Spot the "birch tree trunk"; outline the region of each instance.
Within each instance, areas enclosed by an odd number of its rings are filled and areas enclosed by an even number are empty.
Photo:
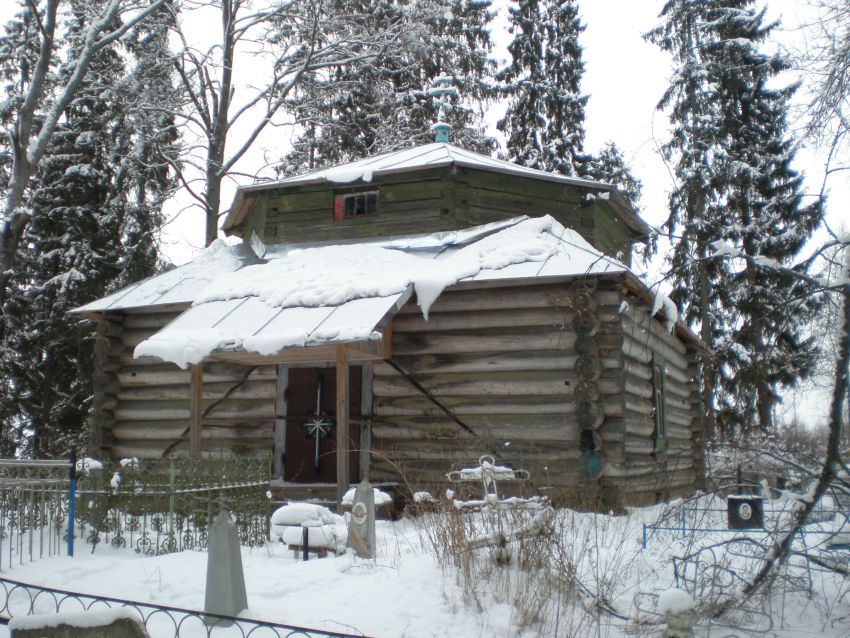
[[[19,104],[5,133],[11,150],[10,178],[2,214],[2,228],[0,232],[0,311],[5,317],[0,323],[0,338],[5,332],[8,323],[5,319],[9,280],[15,265],[17,251],[32,214],[26,205],[27,190],[55,130],[65,111],[76,95],[88,72],[95,53],[122,37],[134,27],[154,13],[162,6],[165,0],[109,0],[98,14],[93,11],[87,28],[76,50],[76,58],[65,66],[67,73],[59,74],[55,62],[59,55],[56,29],[60,6],[64,0],[46,0],[41,6],[37,1],[31,2],[39,33],[38,56],[30,77],[21,77],[22,92],[18,97]],[[58,77],[63,80],[54,88],[49,86],[49,79]],[[121,21],[125,14],[131,15],[128,19]]]

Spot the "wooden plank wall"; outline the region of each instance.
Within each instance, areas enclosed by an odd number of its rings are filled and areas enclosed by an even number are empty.
[[[446,168],[409,174],[385,176],[373,184],[360,184],[351,188],[341,185],[335,188],[326,184],[296,187],[285,191],[273,191],[265,195],[253,215],[265,216],[265,225],[260,235],[266,244],[307,242],[435,232],[469,226],[465,221],[454,217],[454,184]],[[361,190],[380,187],[379,214],[335,221],[333,217],[333,202],[334,194]]]
[[[608,476],[621,479],[628,502],[635,504],[650,503],[673,496],[691,493],[700,480],[703,454],[701,408],[694,355],[682,341],[670,333],[662,322],[649,316],[649,309],[644,302],[632,298],[623,316],[624,389],[626,430],[625,445],[626,458],[622,477]],[[654,352],[665,361],[665,379],[668,449],[654,453],[653,433],[655,429],[652,392],[652,362]]]
[[[178,312],[154,313],[111,314],[99,321],[96,347],[97,367],[93,419],[97,443],[105,453],[118,457],[158,458],[169,445],[182,438],[171,454],[180,455],[188,453],[188,430],[190,422],[190,371],[149,357],[133,359],[134,347],[176,317]],[[240,384],[248,368],[230,363],[213,362],[204,364],[203,408],[210,411],[203,419],[202,446],[204,452],[243,455],[272,452],[275,419],[276,377],[275,366],[259,366]]]
[[[260,199],[241,231],[248,235],[254,229],[266,244],[291,243],[426,233],[460,229],[526,214],[532,216],[552,215],[562,224],[577,231],[601,251],[629,263],[632,243],[635,239],[626,225],[603,200],[584,201],[587,190],[553,182],[461,168],[453,168],[383,176],[371,183],[354,186],[305,185],[259,194]],[[378,214],[337,221],[333,219],[333,194],[371,188],[380,189]]]
[[[619,259],[628,265],[631,259],[631,245],[636,239],[626,225],[609,206],[599,199],[584,200],[588,190],[544,180],[523,178],[484,171],[457,169],[455,178],[458,182],[458,216],[467,219],[469,225],[482,224],[525,214],[531,216],[551,215],[566,227],[576,230],[590,243],[605,254]]]
[[[412,486],[441,482],[446,471],[475,463],[480,455],[491,451],[498,461],[531,471],[537,487],[558,488],[574,486],[579,474],[579,403],[576,388],[589,375],[594,378],[591,400],[601,417],[593,424],[602,440],[607,462],[616,463],[624,457],[619,304],[621,297],[613,281],[594,288],[578,283],[445,291],[432,308],[427,322],[415,304],[408,304],[393,321],[393,361],[458,417],[471,432],[458,425],[389,363],[374,364],[371,480],[406,480]],[[582,339],[577,339],[575,325],[589,297],[595,319]],[[587,372],[587,357],[594,359],[593,372]]]

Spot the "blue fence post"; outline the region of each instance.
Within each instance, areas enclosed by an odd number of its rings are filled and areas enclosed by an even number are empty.
[[[68,511],[67,544],[67,555],[73,557],[74,553],[74,539],[75,531],[74,527],[75,509],[75,498],[77,474],[76,466],[77,464],[77,457],[76,448],[72,447],[70,453],[70,476],[68,502],[69,502]]]
[[[682,509],[681,524],[682,522],[682,538],[685,539],[686,537],[686,511],[684,507]]]
[[[647,543],[647,524],[645,523],[643,524],[642,543],[642,549],[646,551]]]

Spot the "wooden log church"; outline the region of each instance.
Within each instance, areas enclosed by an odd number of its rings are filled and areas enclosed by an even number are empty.
[[[695,490],[703,475],[703,417],[697,375],[704,346],[676,317],[672,304],[646,286],[629,268],[633,243],[646,240],[649,229],[611,185],[532,170],[436,142],[278,181],[240,188],[224,225],[225,233],[242,239],[238,245],[215,243],[189,263],[75,310],[97,322],[95,397],[92,421],[95,441],[105,456],[153,458],[168,455],[273,455],[274,486],[282,498],[324,497],[332,502],[362,477],[406,491],[441,482],[448,471],[473,464],[482,453],[492,454],[498,463],[530,470],[535,487],[556,496],[584,491],[613,505],[648,503]]]

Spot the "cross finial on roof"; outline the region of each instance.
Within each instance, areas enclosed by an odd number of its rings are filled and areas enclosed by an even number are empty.
[[[437,122],[431,126],[431,130],[435,135],[435,142],[448,142],[452,127],[446,121],[446,117],[452,110],[451,99],[457,97],[458,93],[456,88],[451,85],[455,78],[449,76],[441,75],[434,79],[434,86],[429,89],[428,94],[433,98],[438,107],[437,118]]]

